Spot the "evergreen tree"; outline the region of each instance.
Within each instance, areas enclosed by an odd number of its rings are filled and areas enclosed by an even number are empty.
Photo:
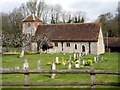
[[[55,22],[53,14],[52,13],[51,24],[55,24]]]
[[[81,23],[84,23],[84,18],[82,16]]]
[[[68,19],[67,23],[71,23],[73,21],[71,19],[71,15],[69,15],[69,19]]]
[[[78,17],[78,23],[80,23],[81,22],[80,15]]]
[[[77,21],[77,17],[74,18],[74,23],[75,23],[79,22]]]

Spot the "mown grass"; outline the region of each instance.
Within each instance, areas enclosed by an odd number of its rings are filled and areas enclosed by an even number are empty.
[[[26,56],[22,58],[18,58],[18,55],[3,55],[2,58],[2,67],[5,68],[11,68],[18,67],[22,68],[23,66],[23,60],[26,59],[28,60],[29,64],[29,68],[32,69],[36,69],[37,67],[37,63],[39,59],[41,62],[41,69],[50,69],[51,66],[46,64],[49,62],[54,61],[55,61],[55,57],[59,57],[60,58],[64,57],[64,60],[68,60],[70,55],[74,56],[73,55],[73,54],[68,53],[64,55],[63,53],[57,53],[55,54],[42,54],[28,55],[24,55]],[[90,82],[90,75],[86,74],[58,74],[56,77],[56,79],[51,79],[50,76],[52,75],[48,74],[30,74],[30,81],[33,82],[74,82],[78,81],[79,82],[83,81],[86,82]],[[118,57],[120,54],[120,53],[107,53],[100,55],[104,58],[103,59],[103,61],[102,61],[98,63],[94,63],[93,66],[95,69],[100,70],[118,70]],[[24,82],[24,75],[14,74],[16,75],[10,74],[12,75],[3,75],[2,77],[2,81],[5,82]],[[101,81],[118,82],[118,76],[116,75],[96,75],[96,81]],[[91,86],[46,86],[35,86],[31,88],[88,88]],[[61,70],[66,69],[67,69],[67,66],[59,65],[57,65],[57,69]],[[93,60],[93,57],[96,55],[87,55],[83,57],[86,59],[88,59],[89,58]],[[96,86],[100,88],[104,86]],[[73,69],[75,69],[73,65],[72,68]],[[107,61],[104,60],[106,58],[107,58]],[[85,67],[81,69],[86,69]],[[113,86],[109,86],[107,87],[111,87]],[[115,86],[114,88],[116,88]]]

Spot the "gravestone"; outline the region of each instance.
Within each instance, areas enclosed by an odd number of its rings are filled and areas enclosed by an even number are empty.
[[[40,59],[37,64],[38,68],[39,71],[40,69],[40,63],[41,65]]]
[[[56,58],[56,62],[54,62],[58,64],[59,62],[59,60],[57,56]]]
[[[24,56],[24,50],[22,50],[19,57],[20,57],[20,58]]]
[[[75,63],[75,68],[80,68],[80,60],[77,60]]]
[[[72,65],[71,64],[71,60],[68,60],[68,70],[71,70]]]
[[[82,65],[85,65],[85,61],[86,60],[82,59]]]
[[[94,63],[97,63],[97,59],[98,58],[94,57]]]
[[[28,69],[29,68],[29,64],[27,60],[28,59],[25,59],[23,65],[23,69]]]
[[[56,66],[54,62],[52,62],[51,67],[52,70],[56,70]],[[54,79],[56,75],[57,74],[53,73],[52,74],[51,78],[53,78]]]
[[[74,59],[76,59],[76,53],[74,53]]]
[[[100,55],[97,55],[96,58],[97,58],[97,62],[101,61],[100,60]]]

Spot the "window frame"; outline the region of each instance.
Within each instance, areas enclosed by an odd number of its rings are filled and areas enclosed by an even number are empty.
[[[66,44],[66,47],[70,47],[70,43],[68,41]]]
[[[82,45],[82,52],[85,52],[86,51],[85,46],[86,45]]]
[[[75,50],[79,49],[78,48],[78,45],[76,43],[74,46]]]
[[[54,42],[54,46],[57,47],[58,47],[58,42]]]

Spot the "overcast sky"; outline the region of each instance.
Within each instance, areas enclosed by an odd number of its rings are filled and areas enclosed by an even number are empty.
[[[61,4],[61,5],[63,9],[63,10],[72,11],[84,11],[86,12],[86,16],[88,19],[88,21],[94,21],[99,15],[104,13],[111,12],[113,14],[115,14],[117,10],[118,4],[118,3],[120,0],[46,0],[44,1],[48,4]],[[20,3],[25,3],[30,0],[2,0],[0,4],[1,8],[2,7],[0,11],[7,13],[11,12],[14,8],[18,7],[22,4]]]

